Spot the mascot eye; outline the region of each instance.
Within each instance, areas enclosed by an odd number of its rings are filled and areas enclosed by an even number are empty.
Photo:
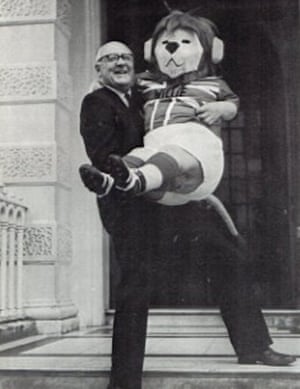
[[[164,40],[163,42],[162,40],[162,44],[164,44],[164,45],[168,44],[168,40]]]
[[[191,41],[187,39],[183,39],[182,42],[182,43],[187,44],[191,43]]]

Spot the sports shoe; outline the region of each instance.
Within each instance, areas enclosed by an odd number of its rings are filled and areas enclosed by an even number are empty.
[[[93,166],[88,164],[84,164],[79,167],[79,173],[82,180],[85,186],[91,191],[96,193],[100,198],[105,196],[109,193],[112,188],[114,183],[114,179],[108,174],[102,172]]]
[[[142,194],[145,190],[145,179],[143,174],[137,169],[130,169],[127,165],[125,161],[119,156],[111,154],[108,158],[108,168],[111,175],[114,179],[116,189],[125,192],[130,196],[136,196]]]

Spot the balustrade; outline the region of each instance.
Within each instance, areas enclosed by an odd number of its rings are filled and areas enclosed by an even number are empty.
[[[0,274],[0,320],[21,318],[23,314],[23,258],[24,248],[23,243],[25,224],[25,218],[27,209],[20,200],[0,188]]]

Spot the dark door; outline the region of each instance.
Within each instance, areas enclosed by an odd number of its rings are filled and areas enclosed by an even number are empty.
[[[226,154],[226,171],[218,192],[219,197],[224,201],[242,233],[249,239],[249,249],[254,251],[257,274],[263,289],[266,307],[289,307],[293,305],[294,286],[292,273],[293,263],[293,240],[291,234],[293,227],[293,220],[291,200],[290,149],[287,124],[289,120],[286,99],[286,89],[296,87],[285,78],[281,55],[281,46],[289,45],[288,41],[278,39],[274,42],[271,32],[275,22],[278,29],[286,31],[290,22],[286,18],[287,13],[292,18],[297,9],[297,1],[263,1],[203,0],[198,13],[211,19],[216,23],[225,42],[226,54],[223,63],[223,75],[241,99],[240,113],[236,119],[222,130]],[[121,40],[130,45],[136,55],[136,71],[144,70],[146,66],[143,60],[143,43],[150,37],[156,22],[167,13],[163,1],[111,0],[107,3],[107,40]],[[152,305],[156,307],[168,306],[173,307],[209,306],[212,304],[205,266],[199,266],[196,250],[183,253],[186,257],[184,268],[178,266],[178,271],[165,279],[170,283],[165,287],[170,293],[163,296],[153,296]],[[198,0],[186,1],[184,8],[179,0],[169,1],[169,6],[187,11],[200,5]],[[112,286],[116,268],[112,265]]]

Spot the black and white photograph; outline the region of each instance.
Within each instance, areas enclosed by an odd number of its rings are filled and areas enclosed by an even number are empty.
[[[0,0],[0,389],[300,389],[300,1],[294,0]]]

